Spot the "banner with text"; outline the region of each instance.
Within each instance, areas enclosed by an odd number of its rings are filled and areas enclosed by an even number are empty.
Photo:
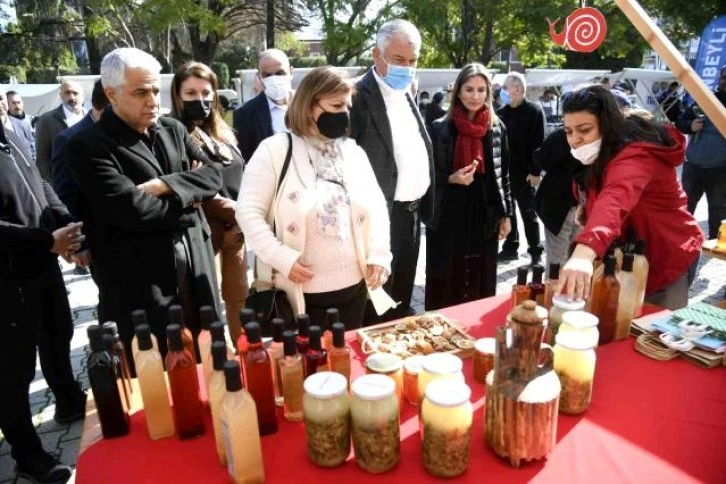
[[[705,27],[702,33],[694,69],[711,91],[717,87],[720,68],[726,65],[726,14],[716,18]]]

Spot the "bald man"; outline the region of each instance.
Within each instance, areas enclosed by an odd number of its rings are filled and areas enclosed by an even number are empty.
[[[50,163],[53,151],[53,143],[60,132],[74,125],[86,115],[83,107],[84,93],[79,83],[72,81],[65,81],[60,86],[59,93],[62,103],[56,108],[40,116],[36,126],[36,163],[43,179],[51,183],[51,168]]]
[[[263,89],[259,94],[234,111],[233,126],[236,132],[239,148],[245,160],[249,160],[261,141],[275,134],[286,131],[284,119],[288,105],[292,97],[292,71],[288,57],[285,53],[277,49],[268,49],[259,54],[257,81],[262,85]]]

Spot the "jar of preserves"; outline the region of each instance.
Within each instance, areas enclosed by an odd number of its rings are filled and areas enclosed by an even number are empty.
[[[582,311],[585,307],[585,300],[573,301],[568,301],[567,295],[557,295],[552,298],[552,306],[549,312],[548,321],[548,325],[544,340],[545,343],[552,344],[562,322],[562,319],[565,314],[572,311]]]
[[[372,374],[362,376],[354,381],[351,388],[353,395],[351,405],[352,437],[355,456],[358,466],[371,473],[381,473],[390,470],[398,463],[400,455],[399,424],[399,401],[395,392],[395,383],[392,378],[382,375]]]
[[[323,467],[332,467],[344,464],[350,453],[351,425],[350,418],[350,400],[347,390],[348,381],[342,374],[331,372],[320,372],[307,377],[304,382],[305,394],[303,400],[303,405],[307,447],[307,453],[312,462]]]
[[[556,338],[556,343],[553,350],[554,354],[554,368],[560,380],[561,388],[559,406],[559,412],[567,414],[579,414],[584,412],[590,404],[596,359],[596,355],[592,340],[582,333],[570,332],[560,332]]]
[[[412,405],[419,405],[418,380],[418,376],[422,368],[422,363],[425,356],[417,355],[408,358],[404,360],[404,373],[403,392],[405,400]]]
[[[389,353],[375,353],[368,356],[365,363],[368,374],[380,374],[391,377],[396,382],[396,394],[400,400],[403,392],[403,361],[401,357],[397,355]]]
[[[422,363],[422,368],[418,378],[418,385],[419,401],[423,400],[426,388],[428,384],[434,381],[444,379],[452,379],[464,382],[464,377],[462,371],[463,364],[461,359],[451,354],[445,353],[434,353],[425,356]]]
[[[474,347],[475,351],[473,359],[473,372],[475,380],[481,383],[485,383],[487,374],[493,369],[496,344],[496,340],[493,338],[481,338],[476,341]]]
[[[427,387],[422,405],[423,434],[422,453],[422,459],[425,469],[434,476],[448,478],[458,476],[464,473],[468,467],[473,416],[473,409],[470,400],[471,390],[463,381],[448,379],[431,382]]]
[[[573,311],[563,315],[563,321],[561,326],[559,332],[573,332],[583,334],[588,342],[592,344],[594,349],[598,347],[599,333],[598,327],[599,321],[596,315],[583,311]]]

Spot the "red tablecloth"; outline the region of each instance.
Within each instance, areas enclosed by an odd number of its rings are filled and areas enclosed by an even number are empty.
[[[671,483],[676,482],[726,482],[726,371],[722,368],[705,370],[679,359],[667,362],[653,361],[635,352],[632,339],[599,347],[592,405],[582,417],[559,415],[558,443],[547,459],[529,463],[516,470],[492,453],[485,443],[482,424],[484,387],[471,379],[471,360],[465,361],[464,372],[472,386],[475,414],[469,470],[456,482],[556,482],[560,483],[629,482]],[[100,441],[81,453],[78,460],[76,483],[199,483],[230,482],[225,470],[219,466],[214,444],[211,420],[207,417],[205,437],[181,442],[175,437],[153,442],[148,439],[142,412],[133,415],[132,431],[128,437]],[[353,455],[345,465],[332,469],[322,469],[311,464],[306,455],[303,424],[289,424],[281,418],[278,434],[262,438],[267,483],[364,482],[372,479],[417,483],[437,480],[427,475],[421,464],[416,407],[403,404],[401,420],[401,458],[397,467],[386,475],[370,475],[357,467]],[[460,321],[476,337],[493,336],[495,327],[503,324],[510,298],[501,296],[442,310],[446,315]],[[353,377],[363,374],[363,356],[358,354],[353,363]],[[356,336],[350,332],[348,339],[353,342]]]

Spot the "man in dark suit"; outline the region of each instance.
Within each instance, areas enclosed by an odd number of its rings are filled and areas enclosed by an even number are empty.
[[[281,132],[287,131],[284,120],[287,108],[292,96],[292,71],[288,57],[285,53],[277,49],[267,49],[260,54],[258,62],[258,79],[264,88],[259,94],[235,110],[233,117],[233,127],[236,132],[240,152],[245,160],[249,160],[261,141],[268,137]]]
[[[66,81],[61,84],[59,91],[62,102],[58,107],[40,116],[36,125],[36,163],[43,179],[51,183],[51,170],[50,163],[52,155],[52,148],[54,140],[60,132],[80,121],[85,114],[83,107],[84,93],[79,83],[73,81]]]
[[[72,172],[78,181],[93,214],[92,257],[99,288],[99,321],[117,321],[122,340],[128,347],[134,334],[130,314],[134,309],[145,309],[162,353],[166,352],[166,328],[169,304],[182,304],[186,324],[195,334],[200,331],[199,306],[208,305],[218,308],[217,287],[209,227],[200,208],[201,201],[212,199],[221,188],[220,167],[210,162],[188,134],[185,127],[173,118],[159,118],[161,65],[147,53],[135,48],[121,48],[108,53],[101,62],[101,80],[112,107],[104,111],[99,121],[71,138],[66,149],[66,156]],[[201,161],[203,165],[192,172],[192,161]]]
[[[357,91],[351,111],[351,137],[365,150],[388,205],[391,223],[391,249],[393,256],[391,275],[384,287],[400,305],[383,316],[384,321],[414,313],[410,306],[419,251],[421,222],[432,216],[433,159],[431,143],[418,109],[410,94],[410,86],[413,81],[421,44],[420,34],[414,25],[404,20],[393,20],[383,25],[377,33],[376,46],[373,50],[374,65],[357,84]],[[392,130],[395,125],[395,138]]]
[[[30,123],[10,115],[9,104],[9,96],[4,90],[0,88],[0,122],[6,131],[12,131],[26,144],[28,149],[31,154],[33,160],[35,159],[34,138],[30,124]]]

